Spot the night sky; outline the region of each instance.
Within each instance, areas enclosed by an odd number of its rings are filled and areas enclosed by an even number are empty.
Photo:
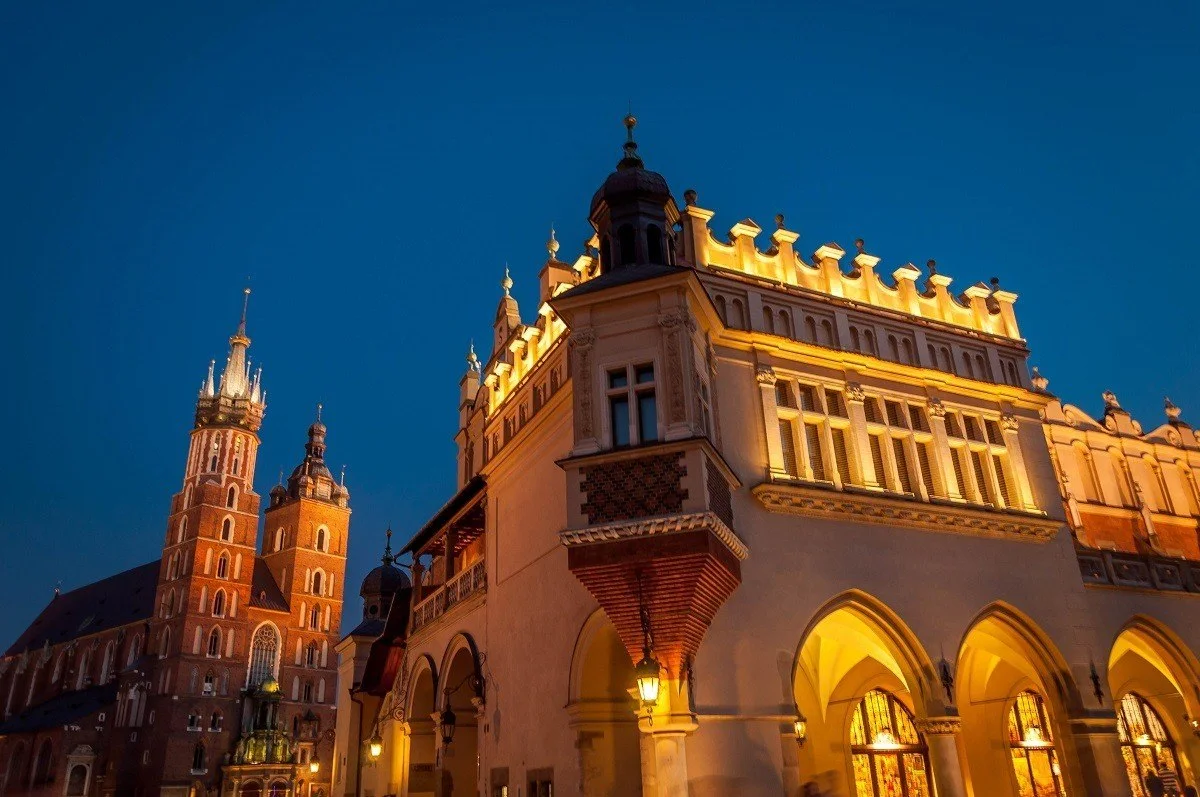
[[[801,236],[799,251],[862,237],[887,275],[899,264],[935,258],[958,290],[993,276],[1019,295],[1018,319],[1052,391],[1096,414],[1108,388],[1150,429],[1161,421],[1164,394],[1200,423],[1200,370],[1195,365],[1197,153],[1200,5],[1189,3],[922,4],[804,3],[673,4],[521,4],[225,3],[4,3],[0,12],[0,257],[4,279],[0,544],[0,650],[7,646],[53,594],[158,557],[170,497],[180,486],[195,397],[209,359],[224,360],[247,275],[252,281],[249,330],[270,398],[255,484],[261,495],[298,462],[316,402],[324,402],[331,469],[346,464],[353,514],[346,615],[358,616],[357,583],[378,558],[389,521],[403,542],[454,489],[457,385],[469,339],[488,342],[506,260],[526,319],[533,316],[548,227],[557,226],[564,260],[573,260],[588,235],[587,201],[620,156],[621,118],[632,102],[642,154],[669,182],[677,199],[694,187],[718,237],[747,215],[769,230],[778,211]]]

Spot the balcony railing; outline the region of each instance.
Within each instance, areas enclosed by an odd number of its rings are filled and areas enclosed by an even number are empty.
[[[1095,549],[1078,549],[1077,556],[1083,581],[1087,584],[1176,592],[1200,593],[1200,562],[1156,556]]]
[[[480,559],[469,568],[451,577],[444,585],[431,595],[424,599],[414,608],[412,622],[412,633],[417,631],[433,622],[447,611],[475,594],[486,590],[486,560]]]

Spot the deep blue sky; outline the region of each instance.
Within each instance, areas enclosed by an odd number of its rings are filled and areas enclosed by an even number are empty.
[[[887,274],[899,263],[936,258],[958,289],[995,275],[1017,293],[1021,326],[1054,391],[1094,412],[1109,388],[1149,427],[1159,423],[1164,393],[1200,423],[1200,370],[1195,367],[1197,156],[1200,6],[1190,3],[893,4],[825,3],[621,5],[391,4],[115,3],[5,3],[0,11],[0,251],[5,284],[0,536],[0,650],[42,608],[59,578],[68,589],[157,556],[170,495],[179,487],[195,395],[209,358],[223,359],[246,275],[253,276],[250,328],[270,399],[256,479],[261,494],[298,461],[315,402],[325,402],[331,465],[347,464],[353,507],[350,585],[375,563],[388,521],[404,539],[453,491],[457,387],[469,338],[487,342],[505,261],[512,265],[516,297],[531,316],[547,227],[555,222],[568,260],[585,240],[587,201],[619,156],[621,116],[632,101],[645,159],[667,177],[676,195],[695,187],[719,235],[746,215],[766,226],[783,211],[806,253],[825,241],[864,238]]]

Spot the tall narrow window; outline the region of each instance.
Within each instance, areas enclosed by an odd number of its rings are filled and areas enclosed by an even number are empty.
[[[1122,754],[1132,793],[1138,797],[1146,797],[1145,779],[1150,773],[1156,773],[1164,766],[1182,776],[1176,753],[1176,745],[1157,711],[1139,694],[1129,691],[1120,701],[1118,713],[1118,730]]]
[[[1019,694],[1009,711],[1008,728],[1008,738],[1019,797],[1065,797],[1054,739],[1042,697],[1034,691],[1026,691]]]
[[[914,494],[913,485],[903,439],[895,437],[892,440],[893,453],[896,467],[900,490],[905,493]]]
[[[219,558],[217,563],[216,574],[218,578],[227,578],[228,576],[229,561],[227,553],[222,553]]]
[[[206,771],[206,752],[203,744],[197,744],[194,748],[192,764],[192,773],[201,773]]]
[[[214,616],[221,617],[225,615],[225,594],[224,590],[218,590],[214,596],[212,606],[212,613]]]
[[[316,537],[316,550],[321,551],[326,551],[326,532],[324,528],[319,528]]]
[[[663,249],[662,230],[656,225],[648,225],[646,229],[648,262],[655,264],[665,264],[665,260],[663,256]]]
[[[315,571],[312,577],[312,594],[319,595],[323,594],[322,589],[323,573],[320,571]]]
[[[227,492],[226,507],[229,508],[234,508],[236,504],[237,492],[235,487],[231,486]]]
[[[646,364],[629,368],[610,371],[608,375],[608,390],[609,416],[613,447],[619,447],[656,441],[658,437],[655,372],[652,365]]]
[[[222,526],[221,537],[222,541],[232,541],[233,521],[231,518],[226,518],[223,522]]]
[[[625,224],[621,226],[618,231],[618,238],[620,253],[620,265],[629,265],[634,263],[636,259],[636,253],[635,249],[636,241],[635,231],[632,225]]]
[[[847,430],[839,427],[831,428],[831,433],[835,465],[844,485],[853,482],[849,464],[847,436]]]
[[[822,450],[820,427],[817,423],[805,422],[804,426],[809,462],[809,466],[813,473],[813,478],[820,481],[828,481]]]
[[[251,654],[249,676],[249,687],[255,688],[270,677],[274,677],[279,647],[279,635],[271,625],[264,625],[255,632],[251,646]]]
[[[778,422],[781,441],[784,471],[790,476],[796,477],[800,475],[797,456],[795,436],[795,420],[787,418],[780,418]]]
[[[214,627],[209,636],[207,651],[207,657],[214,658],[220,656],[221,639],[220,630]]]

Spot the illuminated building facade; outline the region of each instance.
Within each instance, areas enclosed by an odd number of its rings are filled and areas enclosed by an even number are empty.
[[[1143,794],[1147,769],[1169,765],[1186,784],[1196,784],[1200,709],[1200,554],[1196,553],[1198,438],[1169,406],[1169,423],[1145,435],[1109,396],[1103,424],[1059,403],[1036,370],[1031,378],[1011,294],[994,280],[954,294],[934,263],[898,266],[887,279],[860,239],[852,257],[830,242],[803,259],[781,215],[763,252],[755,222],[739,221],[721,241],[693,190],[679,207],[663,177],[643,165],[629,120],[625,155],[591,201],[594,236],[574,263],[562,262],[552,233],[535,314],[521,316],[507,272],[486,363],[471,352],[460,385],[457,492],[403,547],[415,560],[412,582],[398,587],[386,617],[368,617],[339,645],[338,796],[795,795],[811,780],[839,794],[1004,797]]]
[[[350,511],[348,490],[332,476],[324,462],[326,426],[319,419],[309,427],[304,457],[287,481],[271,489],[262,544],[257,546],[261,501],[253,486],[260,429],[267,404],[260,372],[251,371],[245,308],[231,343],[229,358],[218,381],[211,364],[197,399],[193,429],[180,491],[173,496],[159,559],[66,593],[58,594],[0,659],[0,794],[51,797],[324,797],[332,793],[335,714],[336,660]]]

